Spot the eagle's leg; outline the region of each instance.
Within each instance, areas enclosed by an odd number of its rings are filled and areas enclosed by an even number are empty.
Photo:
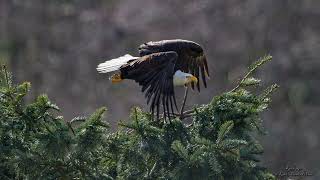
[[[180,110],[180,118],[183,119],[184,114],[184,110],[186,102],[186,101],[188,94],[189,87],[187,86],[185,86],[185,92],[184,96],[183,103]]]

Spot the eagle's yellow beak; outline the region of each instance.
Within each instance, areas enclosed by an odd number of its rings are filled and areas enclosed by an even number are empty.
[[[190,83],[194,82],[195,84],[199,81],[198,80],[195,76],[188,76],[187,78],[189,83]]]

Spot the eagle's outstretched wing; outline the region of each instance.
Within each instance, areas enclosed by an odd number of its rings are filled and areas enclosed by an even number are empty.
[[[174,69],[176,61],[178,56],[176,52],[171,51],[169,52],[163,52],[150,54],[139,58],[135,61],[129,62],[120,69],[121,73],[125,78],[134,80],[142,86],[142,92],[145,92],[145,96],[147,99],[147,104],[151,103],[150,104],[150,109],[152,114],[154,115],[156,109],[157,118],[158,120],[159,116],[160,107],[162,104],[164,113],[164,118],[170,118],[170,110],[173,114],[174,110],[173,106],[177,107],[173,85],[173,76],[175,72]]]
[[[187,73],[190,73],[199,79],[200,72],[203,83],[205,87],[207,86],[206,81],[206,77],[209,77],[209,73],[208,68],[206,57],[200,45],[192,41],[178,39],[174,40],[167,40],[152,42],[145,43],[139,46],[139,50],[140,56],[142,56],[158,52],[175,51],[178,55],[177,64],[176,62],[175,70],[180,70]],[[200,92],[200,81],[197,82],[197,87]],[[194,87],[194,84],[191,85]]]

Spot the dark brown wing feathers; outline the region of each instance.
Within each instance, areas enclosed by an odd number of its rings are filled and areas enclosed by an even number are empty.
[[[158,120],[161,105],[164,112],[164,118],[170,118],[170,110],[172,114],[174,111],[173,106],[173,102],[177,108],[174,93],[173,82],[174,68],[178,56],[176,52],[171,51],[169,52],[163,52],[150,54],[142,57],[132,62],[125,65],[120,68],[121,74],[124,79],[130,79],[134,80],[142,86],[142,92],[145,92],[145,96],[147,99],[147,104],[151,103],[150,104],[150,109],[152,114],[156,113]]]
[[[201,73],[201,80],[205,88],[207,85],[206,80],[206,76],[209,76],[207,61],[202,49],[200,45],[194,42],[186,40],[177,39],[175,40],[167,40],[152,42],[145,43],[139,46],[139,50],[140,56],[148,55],[153,53],[162,52],[173,51],[177,53],[178,57],[174,71],[180,70],[187,73],[191,73],[193,75],[198,78],[197,88],[200,92],[200,80],[199,78]],[[197,49],[203,53],[201,55],[195,56],[190,53],[191,49]],[[194,88],[194,84],[192,84],[192,88]]]

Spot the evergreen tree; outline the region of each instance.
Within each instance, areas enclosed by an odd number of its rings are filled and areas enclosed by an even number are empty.
[[[11,84],[11,76],[3,66],[0,73],[0,179],[215,179],[219,180],[230,179],[248,180],[253,179],[276,179],[273,175],[259,163],[259,156],[263,153],[263,149],[256,136],[266,134],[262,126],[261,113],[267,108],[270,101],[270,95],[278,86],[272,85],[260,94],[256,94],[249,90],[260,84],[260,80],[251,77],[257,68],[272,58],[271,56],[265,56],[249,67],[249,71],[233,90],[214,97],[210,103],[195,107],[182,117],[177,117],[168,122],[152,120],[151,115],[138,108],[132,110],[129,123],[119,122],[120,128],[115,132],[111,132],[107,123],[102,120],[105,108],[98,109],[91,117],[78,117],[66,122],[61,116],[56,115],[59,108],[49,100],[47,96],[41,95],[31,104],[24,103],[23,99],[30,89],[30,83],[25,82],[18,86]],[[188,124],[183,122],[184,118],[191,118],[192,122]]]

